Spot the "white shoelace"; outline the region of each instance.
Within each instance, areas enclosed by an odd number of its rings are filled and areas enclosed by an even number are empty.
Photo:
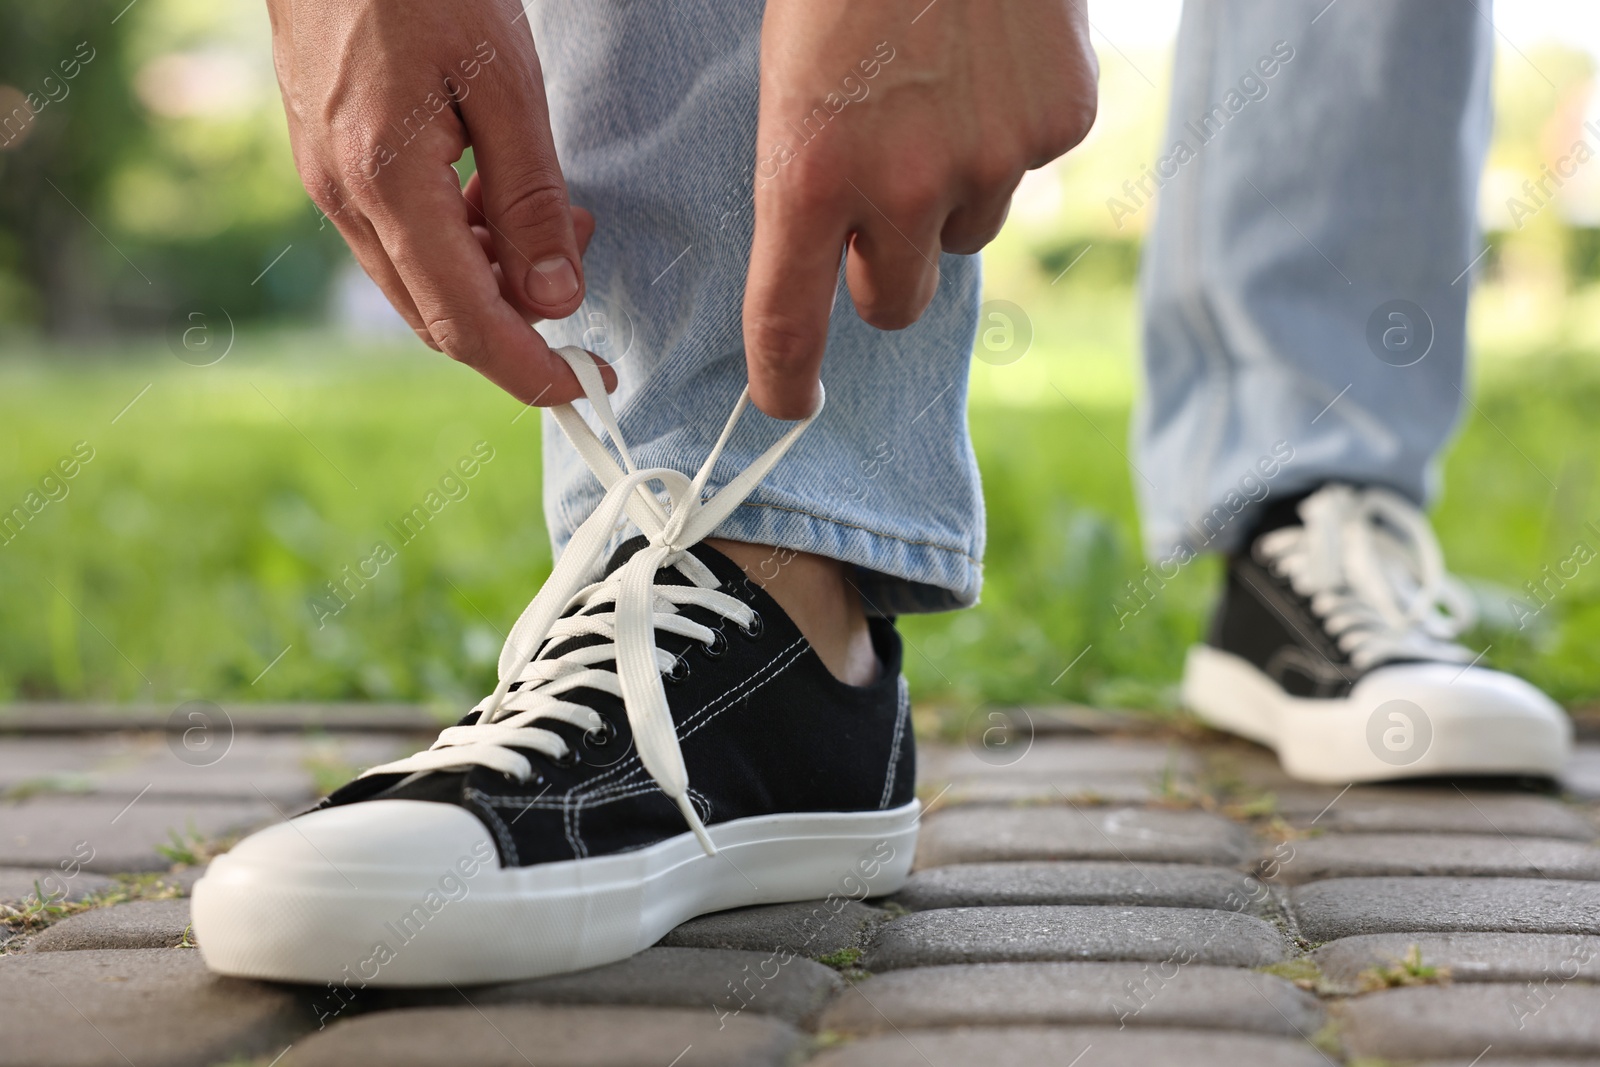
[[[743,502],[823,408],[800,421],[709,500],[703,498],[705,484],[750,399],[745,389],[705,462],[693,479],[669,468],[635,468],[594,360],[579,347],[557,349],[573,370],[623,462],[620,468],[593,430],[570,404],[551,409],[559,425],[606,490],[601,502],[572,537],[543,587],[517,620],[501,650],[497,688],[474,708],[480,715],[474,724],[447,728],[428,750],[370,769],[363,774],[417,773],[484,766],[525,782],[535,771],[518,748],[539,752],[557,761],[567,758],[569,747],[559,734],[532,724],[540,718],[596,730],[604,725],[597,711],[559,697],[580,687],[609,693],[622,700],[643,767],[679,809],[708,855],[716,850],[689,797],[687,773],[662,682],[677,658],[655,645],[657,629],[715,645],[721,633],[681,615],[680,606],[704,607],[750,631],[758,621],[754,609],[719,589],[716,575],[686,550],[706,537]],[[624,512],[643,532],[649,542],[611,575],[599,575],[603,552]],[[543,653],[583,634],[609,638],[550,658]],[[690,585],[656,584],[656,574],[662,567],[674,567]],[[664,486],[671,506],[665,509],[647,485],[655,481]],[[610,602],[612,611],[584,612]],[[613,660],[615,671],[595,666]]]
[[[1359,671],[1393,660],[1414,659],[1466,662],[1473,654],[1451,640],[1472,624],[1475,613],[1469,592],[1445,570],[1442,553],[1427,520],[1409,501],[1390,491],[1331,484],[1312,495],[1299,505],[1303,526],[1286,526],[1262,536],[1258,548],[1275,573],[1288,578],[1295,591],[1309,599],[1313,610]]]

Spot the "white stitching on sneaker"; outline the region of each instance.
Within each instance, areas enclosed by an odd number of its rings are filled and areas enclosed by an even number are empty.
[[[895,783],[898,759],[905,727],[909,719],[910,707],[909,685],[907,680],[903,675],[898,679],[897,692],[897,712],[885,782],[879,806],[880,810],[888,807]]]
[[[743,699],[748,697],[778,677],[794,664],[809,646],[802,637],[783,651],[792,652],[783,663],[772,667],[785,653],[780,653],[761,669],[716,699],[725,703],[708,714],[709,704],[687,720],[680,739],[685,740]],[[568,810],[571,832],[575,835],[585,809],[599,807],[628,796],[638,795],[632,784],[644,768],[631,762],[625,765],[628,772],[614,782],[594,787],[569,795],[574,801]],[[764,679],[759,675],[770,669],[771,673]],[[607,771],[601,778],[609,777],[615,771]],[[699,721],[689,725],[697,717]]]
[[[557,349],[573,371],[623,461],[620,468],[596,434],[570,404],[551,409],[554,418],[607,491],[594,511],[576,530],[548,580],[512,628],[500,655],[498,687],[478,707],[474,724],[447,728],[429,750],[366,771],[363,776],[393,773],[418,774],[480,765],[525,782],[533,773],[532,763],[517,748],[530,749],[561,760],[569,748],[559,734],[533,725],[543,718],[595,729],[598,713],[557,695],[578,688],[600,689],[621,698],[633,733],[640,762],[676,806],[708,855],[717,851],[689,797],[687,773],[661,678],[676,659],[655,645],[657,629],[712,643],[716,631],[678,615],[677,604],[695,604],[749,628],[755,613],[746,603],[719,591],[716,576],[687,550],[713,532],[748,496],[822,410],[822,403],[708,500],[704,488],[750,398],[746,387],[708,456],[693,479],[671,468],[635,468],[595,363],[581,348]],[[624,512],[644,533],[648,542],[610,576],[597,574],[603,549]],[[538,654],[587,633],[612,639],[544,659]],[[691,586],[657,585],[658,571],[675,566]],[[648,486],[662,484],[671,505],[664,508]],[[613,612],[584,614],[592,605],[613,604]],[[595,667],[612,660],[615,672]]]
[[[739,691],[758,683],[762,686],[773,680],[795,662],[805,649],[805,638],[800,638],[786,647],[760,668],[708,702],[685,719],[685,725],[694,724],[694,730],[705,724],[695,722],[710,710],[712,719],[732,705],[731,700],[725,707],[716,707],[720,702],[739,695]],[[634,777],[641,768],[636,755],[629,755],[611,768],[582,784],[578,791],[585,801],[580,807],[597,806],[602,800],[587,803],[587,797],[603,795],[611,790],[625,787],[623,783]],[[504,796],[488,797],[488,802],[507,807],[535,807],[555,809],[570,806],[565,794],[544,799],[548,794],[542,793],[536,796]],[[604,780],[627,771],[624,780],[605,785]],[[789,658],[767,677],[761,678],[786,654]],[[680,738],[687,738],[692,729],[682,734]]]
[[[763,685],[789,667],[808,646],[803,636],[775,655],[768,662],[685,718],[680,739],[685,739],[710,719],[701,720],[709,711],[711,719],[731,705],[734,699],[747,694],[740,691]],[[578,789],[581,798],[603,794],[609,790],[621,788],[643,768],[635,755],[620,761],[613,767],[582,784]],[[788,660],[774,669],[774,664],[790,653]],[[620,780],[608,784],[608,780],[618,775],[624,775]],[[767,678],[761,676],[771,671]]]
[[[512,867],[521,866],[515,842],[508,827],[490,804],[485,803],[489,796],[469,787],[464,793],[475,805],[477,813],[483,816],[495,834],[505,866]]]
[[[564,833],[575,856],[587,855],[587,849],[578,826],[584,810],[656,791],[657,785],[635,786],[632,781],[643,769],[635,753],[579,788],[545,800],[545,794],[534,796],[491,796],[472,791],[487,804],[504,807],[537,808],[562,811]],[[679,736],[681,742],[740,700],[750,695],[778,677],[794,664],[809,646],[802,636],[780,651],[754,672],[709,701],[684,720],[685,731]],[[696,791],[707,811],[712,808],[709,799]],[[605,780],[622,773],[622,778],[608,784]]]

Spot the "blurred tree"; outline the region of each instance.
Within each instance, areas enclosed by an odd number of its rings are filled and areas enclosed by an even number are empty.
[[[9,0],[0,6],[0,84],[8,86],[0,119],[0,230],[9,237],[0,248],[0,269],[10,276],[10,307],[0,306],[5,317],[35,323],[55,333],[79,334],[103,329],[109,317],[111,284],[115,279],[107,270],[106,242],[86,221],[103,227],[104,197],[114,163],[148,133],[148,126],[126,85],[124,0],[79,0],[62,4],[38,4]],[[123,262],[122,269],[139,284],[147,284]]]
[[[330,274],[347,256],[332,226],[324,226],[296,179],[271,70],[265,8],[189,0],[99,0],[46,5],[0,0],[0,200],[0,325],[21,325],[64,336],[159,329],[175,311],[221,305],[235,319],[311,315],[321,310]]]

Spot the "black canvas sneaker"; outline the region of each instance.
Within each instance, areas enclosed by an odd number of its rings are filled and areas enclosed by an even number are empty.
[[[1183,701],[1209,723],[1274,748],[1287,772],[1304,780],[1335,783],[1445,774],[1557,775],[1570,753],[1572,728],[1566,715],[1548,696],[1524,680],[1480,665],[1481,656],[1453,641],[1474,619],[1470,594],[1445,571],[1440,548],[1426,519],[1412,503],[1388,490],[1330,483],[1309,495],[1270,510],[1246,550],[1228,560],[1226,587],[1205,644],[1190,649],[1183,682]]]
[[[497,689],[428,750],[368,771],[307,813],[255,834],[215,861],[193,891],[193,923],[208,967],[225,974],[295,981],[395,986],[511,980],[585,968],[627,957],[699,913],[758,903],[889,893],[902,886],[912,861],[919,815],[908,691],[900,674],[901,644],[891,622],[870,624],[881,672],[873,685],[854,688],[835,679],[782,609],[729,559],[700,542],[737,506],[807,424],[799,424],[731,484],[704,500],[706,479],[745,401],[694,481],[672,470],[634,470],[591,361],[578,350],[563,350],[623,456],[624,473],[572,408],[557,409],[557,418],[608,490],[603,502],[579,530],[506,642]],[[624,510],[646,531],[601,562],[600,553]],[[666,486],[670,507],[640,488],[653,481]]]

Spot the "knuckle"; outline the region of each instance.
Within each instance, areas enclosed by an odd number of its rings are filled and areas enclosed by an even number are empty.
[[[961,230],[947,234],[942,245],[943,251],[957,255],[972,255],[981,251],[997,235],[998,229],[991,232],[981,232],[970,230]]]
[[[1085,139],[1092,128],[1097,115],[1097,99],[1095,93],[1078,94],[1066,105],[1052,110],[1051,119],[1044,136],[1044,148],[1052,158],[1062,155],[1078,145]]]
[[[836,210],[841,201],[841,185],[835,171],[818,166],[797,164],[793,176],[777,190],[779,199],[785,202],[793,209],[805,215],[820,215]]]
[[[323,167],[311,165],[303,165],[299,169],[302,184],[306,192],[315,205],[326,215],[331,217],[336,216],[345,201],[338,182]]]
[[[985,149],[979,153],[969,168],[969,184],[982,195],[989,196],[1000,194],[1009,195],[1016,187],[1026,164],[1019,153]]]
[[[747,323],[746,331],[749,344],[762,367],[780,374],[794,373],[805,365],[817,343],[815,332],[793,317],[768,313],[754,316]]]
[[[968,255],[977,253],[997,237],[1003,227],[1009,212],[1010,195],[967,209],[952,218],[941,235],[943,250],[955,254]]]
[[[503,196],[496,198],[502,206],[503,215],[519,228],[560,231],[565,225],[568,215],[568,198],[564,184],[559,174],[545,170],[530,172],[513,179]]]
[[[358,204],[370,203],[376,200],[376,184],[373,180],[375,176],[361,152],[351,149],[345,149],[337,153],[336,166],[340,183],[348,191],[347,195],[350,202]]]
[[[443,316],[426,321],[427,331],[443,351],[453,360],[475,369],[481,369],[488,362],[488,352],[482,334],[461,316]]]
[[[938,184],[921,177],[909,177],[896,185],[888,196],[885,211],[892,218],[909,222],[926,218],[937,210],[944,198],[944,191]]]

